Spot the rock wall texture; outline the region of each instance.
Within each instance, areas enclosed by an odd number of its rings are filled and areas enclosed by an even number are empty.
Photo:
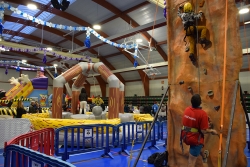
[[[239,27],[238,12],[234,0],[210,0],[206,0],[203,7],[197,7],[197,11],[202,10],[204,14],[202,21],[199,21],[199,25],[204,25],[208,28],[207,37],[212,42],[212,46],[205,51],[200,44],[195,45],[199,52],[199,66],[193,65],[189,58],[189,53],[185,51],[185,43],[182,41],[185,34],[181,20],[177,15],[178,6],[184,0],[167,0],[168,16],[167,24],[168,38],[169,72],[168,76],[170,88],[169,97],[168,126],[169,135],[168,140],[169,162],[169,167],[182,167],[187,166],[188,161],[189,147],[184,145],[184,154],[182,154],[179,140],[182,123],[182,116],[185,108],[190,105],[190,100],[193,93],[199,93],[202,98],[202,107],[208,114],[214,124],[214,128],[219,132],[220,128],[221,108],[217,111],[213,108],[222,104],[222,91],[224,42],[225,18],[225,3],[228,2],[227,56],[226,77],[225,109],[223,134],[222,157],[222,163],[225,151],[227,134],[228,133],[235,81],[239,79],[239,74],[242,63],[242,51],[240,38],[238,32]],[[240,102],[240,95],[238,88],[234,119],[227,165],[227,167],[244,167],[248,165],[244,153],[244,149],[246,145],[246,132],[245,115]],[[219,137],[208,134],[205,137],[205,149],[210,150],[210,156],[208,160],[209,167],[213,167],[218,166]],[[199,157],[196,164],[197,167],[203,167],[201,157]],[[194,7],[203,0],[191,0]],[[211,89],[215,94],[211,97],[206,94]],[[190,85],[193,92],[187,90]],[[180,85],[179,81],[184,81],[184,84]],[[207,74],[204,74],[204,69],[207,69]]]

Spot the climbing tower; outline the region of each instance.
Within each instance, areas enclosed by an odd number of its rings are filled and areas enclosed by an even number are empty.
[[[220,133],[220,137],[209,134],[205,135],[205,149],[210,150],[210,156],[208,159],[208,166],[221,166],[226,154],[226,150],[228,147],[227,162],[227,167],[244,167],[248,165],[244,154],[244,150],[246,146],[246,127],[245,114],[241,105],[240,100],[239,86],[236,86],[242,64],[242,52],[241,43],[239,35],[239,19],[237,15],[238,11],[234,0],[193,0],[189,1],[177,0],[175,1],[171,0],[167,2],[167,20],[168,42],[168,61],[169,67],[168,80],[170,88],[169,96],[168,117],[168,144],[167,149],[169,152],[169,167],[182,167],[187,165],[189,152],[188,146],[184,146],[184,154],[180,146],[180,136],[182,117],[185,108],[190,105],[190,99],[193,94],[200,94],[202,98],[202,107],[211,119],[216,130]],[[190,43],[186,37],[187,45],[185,46],[184,38],[186,33],[184,30],[181,18],[177,15],[179,6],[186,2],[191,2],[195,13],[203,12],[202,19],[197,22],[195,20],[195,25],[206,26],[207,29],[206,38],[212,42],[210,48],[203,48],[200,43],[196,43],[195,51],[194,55],[196,59],[195,63],[190,60],[190,53],[185,51]],[[227,140],[230,123],[231,118],[232,118],[232,130],[229,144],[227,144]],[[236,95],[234,117],[230,116],[234,101],[234,94]],[[200,156],[196,164],[197,167],[202,167],[202,161]],[[196,36],[195,43],[200,38]]]

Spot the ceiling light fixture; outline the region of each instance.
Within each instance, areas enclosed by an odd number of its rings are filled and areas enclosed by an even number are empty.
[[[26,63],[28,61],[26,60],[22,60],[22,63]]]
[[[27,7],[32,10],[36,10],[37,8],[37,6],[33,4],[28,4]]]
[[[53,48],[50,47],[46,48],[46,50],[52,51],[52,49]]]
[[[93,28],[98,30],[102,28],[101,27],[100,25],[94,25]]]
[[[140,39],[136,39],[137,44],[138,43],[142,42],[142,39],[138,38]]]
[[[250,21],[246,21],[248,22],[244,22],[244,24],[250,24]]]
[[[249,12],[249,8],[243,8],[239,10],[239,14],[245,14]]]

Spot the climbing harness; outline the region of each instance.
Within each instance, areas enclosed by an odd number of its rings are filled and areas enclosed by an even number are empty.
[[[187,127],[188,126],[183,126],[181,130],[180,137],[180,145],[182,150],[182,154],[184,154],[184,151],[183,142],[187,145],[195,145],[200,143],[200,140],[203,135],[203,134],[199,129],[195,128]],[[197,142],[190,143],[192,142],[188,141],[187,136],[188,133],[197,133],[195,134],[199,133],[199,136]]]

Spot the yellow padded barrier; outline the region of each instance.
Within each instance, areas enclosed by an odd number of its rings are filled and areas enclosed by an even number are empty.
[[[0,115],[7,115],[16,116],[17,112],[16,114],[16,107],[6,108],[8,107],[2,107],[4,108],[0,108]],[[42,108],[42,113],[49,113],[49,108]]]
[[[137,122],[149,121],[153,121],[154,117],[153,117],[149,114],[133,114],[134,120]]]
[[[48,119],[49,115],[48,113],[42,113],[38,114],[26,114],[22,115],[22,118],[26,118],[30,120],[35,130],[39,130],[45,128],[59,128],[65,126],[77,125],[81,125],[100,124],[109,124],[116,125],[120,124],[120,119],[99,120],[86,120],[68,119],[55,119],[49,118]]]
[[[0,108],[0,115],[6,115],[15,116],[16,114],[16,109],[15,108],[11,108],[11,109],[6,107],[4,108]]]

